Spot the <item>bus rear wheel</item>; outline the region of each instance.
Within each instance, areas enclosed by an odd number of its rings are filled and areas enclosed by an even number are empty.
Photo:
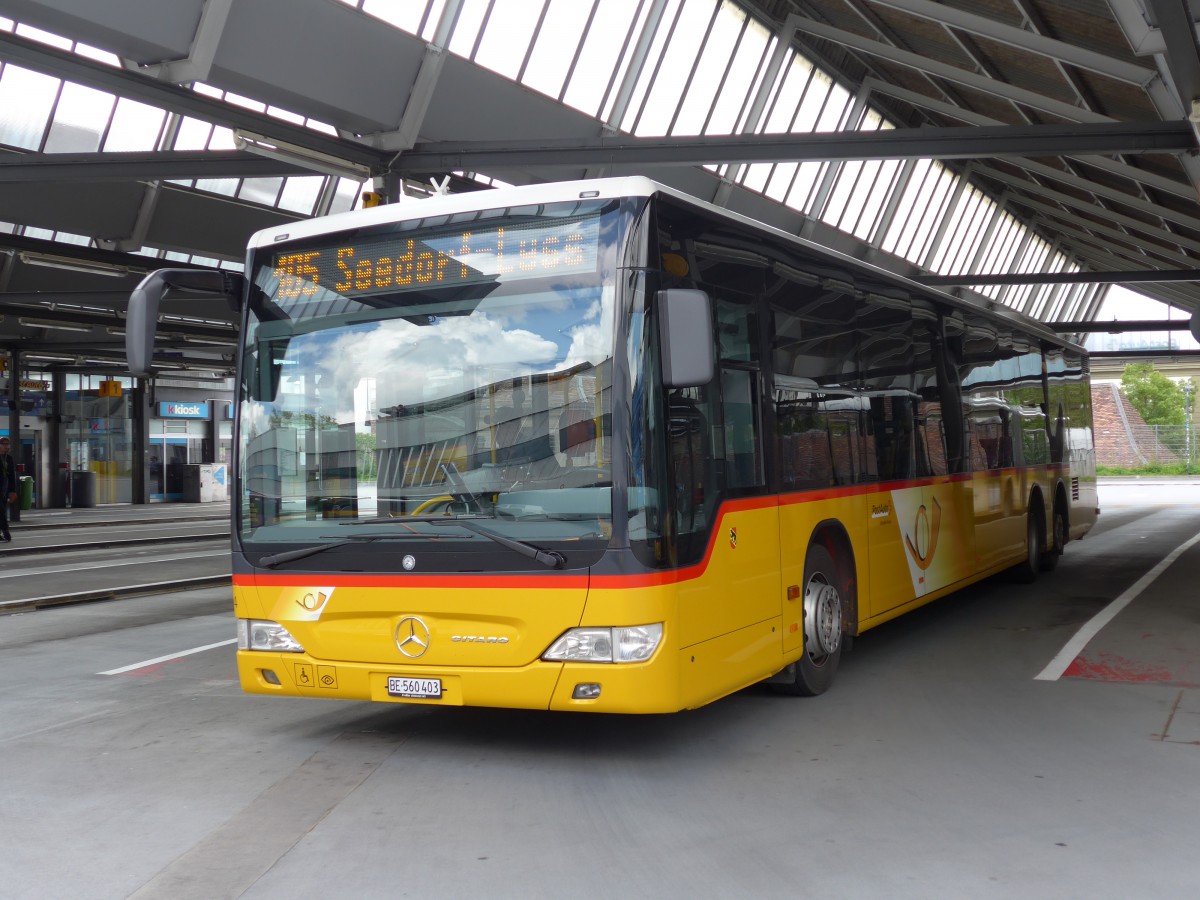
[[[843,636],[846,588],[832,557],[825,547],[815,544],[809,548],[805,566],[803,594],[804,649],[802,657],[791,667],[793,678],[781,685],[787,693],[802,696],[814,696],[825,692],[832,684],[844,645]]]
[[[1044,528],[1042,507],[1037,504],[1031,504],[1027,514],[1026,545],[1026,559],[1011,570],[1015,582],[1027,584],[1034,582],[1042,566],[1044,539]]]
[[[1054,570],[1065,549],[1068,528],[1066,514],[1062,504],[1056,501],[1051,522],[1051,548],[1042,554],[1040,562],[1041,571],[1048,572]]]

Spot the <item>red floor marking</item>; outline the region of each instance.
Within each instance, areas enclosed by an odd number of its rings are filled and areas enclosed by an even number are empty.
[[[1133,661],[1114,654],[1101,652],[1098,659],[1089,659],[1082,656],[1076,657],[1064,672],[1063,677],[1083,678],[1111,682],[1154,683],[1171,683],[1176,680],[1172,672],[1165,667]]]

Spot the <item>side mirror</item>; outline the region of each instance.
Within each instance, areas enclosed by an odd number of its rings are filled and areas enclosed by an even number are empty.
[[[157,270],[148,274],[133,290],[128,301],[126,320],[126,350],[129,372],[136,376],[150,375],[153,358],[160,306],[164,295],[171,289],[223,296],[233,312],[238,310],[245,284],[243,275],[213,270],[176,268]]]
[[[675,288],[659,291],[656,296],[656,308],[658,312],[663,385],[668,388],[696,387],[707,384],[713,379],[715,370],[715,356],[710,297],[701,290]]]

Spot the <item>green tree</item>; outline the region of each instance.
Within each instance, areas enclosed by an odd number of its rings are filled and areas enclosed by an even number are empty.
[[[373,481],[377,478],[376,461],[376,438],[373,433],[365,432],[357,432],[355,435],[357,455],[358,476],[361,481]]]
[[[1132,363],[1125,367],[1121,381],[1123,393],[1148,425],[1185,425],[1185,395],[1180,385],[1160,372],[1150,363]]]

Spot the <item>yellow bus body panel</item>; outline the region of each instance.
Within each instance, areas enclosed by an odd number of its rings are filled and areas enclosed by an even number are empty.
[[[255,693],[448,706],[459,705],[629,713],[659,713],[697,707],[763,680],[798,659],[803,649],[803,580],[807,550],[814,538],[854,558],[850,593],[857,597],[856,628],[859,633],[1024,560],[1028,498],[1039,489],[1046,510],[1053,506],[1054,473],[1012,469],[982,474],[933,478],[880,490],[861,487],[731,501],[722,507],[703,560],[688,568],[624,576],[550,572],[509,576],[305,575],[265,573],[235,577],[235,613],[241,618],[278,621],[307,649],[303,654],[238,651],[238,669],[243,689]],[[663,639],[653,658],[641,664],[546,663],[540,657],[560,634],[575,626],[609,627],[663,623]],[[387,695],[387,677],[441,678],[444,696],[435,700],[401,699]],[[408,659],[398,646],[413,619],[428,631],[428,648]],[[578,685],[600,685],[596,699],[574,699]]]

